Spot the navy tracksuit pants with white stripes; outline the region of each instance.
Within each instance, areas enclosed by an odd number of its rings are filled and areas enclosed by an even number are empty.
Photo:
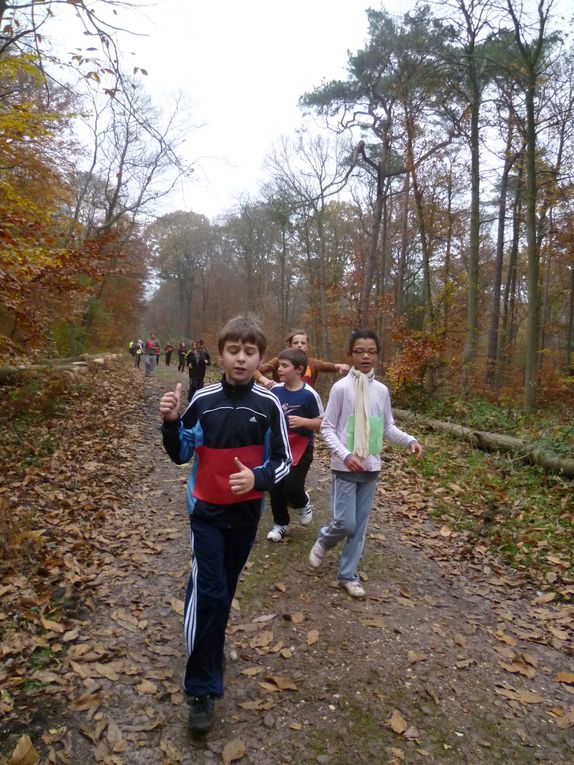
[[[209,695],[220,698],[223,694],[223,676],[222,667],[226,627],[238,580],[248,558],[256,536],[257,524],[236,528],[221,528],[201,519],[191,517],[192,568],[186,592],[184,616],[184,630],[188,654],[184,684],[185,694],[193,696]]]

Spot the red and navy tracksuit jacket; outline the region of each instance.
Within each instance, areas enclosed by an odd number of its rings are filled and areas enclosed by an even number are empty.
[[[164,422],[162,429],[164,447],[172,460],[178,464],[186,463],[196,454],[186,493],[187,506],[191,515],[221,526],[235,527],[258,522],[262,507],[262,494],[287,475],[292,461],[286,425],[280,405],[273,394],[252,381],[246,386],[229,385],[224,376],[221,381],[199,390],[180,419]],[[230,492],[228,475],[239,471],[234,462],[234,457],[253,470],[255,481],[254,490],[240,498]]]

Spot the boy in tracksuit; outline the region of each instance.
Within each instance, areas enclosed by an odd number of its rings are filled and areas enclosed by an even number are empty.
[[[290,525],[289,504],[297,510],[301,524],[308,525],[313,517],[312,508],[309,495],[305,489],[305,480],[313,459],[314,432],[320,429],[324,412],[321,400],[317,392],[301,379],[307,367],[307,354],[298,348],[287,348],[278,355],[279,365],[278,371],[281,382],[272,389],[273,394],[279,399],[288,425],[288,435],[291,448],[293,463],[289,475],[270,490],[270,500],[274,524],[266,538],[273,542],[280,542],[289,531]]]
[[[184,685],[190,707],[189,726],[193,733],[206,733],[212,726],[214,701],[223,695],[223,668],[225,632],[237,582],[253,545],[263,505],[263,494],[288,474],[291,460],[286,424],[277,397],[254,382],[253,375],[266,348],[266,339],[259,325],[248,317],[237,317],[226,324],[219,336],[218,347],[224,372],[222,380],[198,391],[181,417],[177,414],[181,403],[181,383],[162,397],[159,407],[165,421],[162,428],[164,447],[173,461],[180,465],[195,456],[186,492],[191,527],[192,567],[185,600],[184,628],[188,651]]]

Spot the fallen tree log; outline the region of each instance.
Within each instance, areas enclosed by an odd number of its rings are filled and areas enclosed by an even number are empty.
[[[438,420],[422,416],[406,410],[394,409],[394,415],[397,420],[418,424],[430,430],[445,432],[455,437],[468,442],[477,448],[486,451],[494,451],[509,452],[524,462],[540,466],[552,473],[563,475],[570,478],[574,478],[574,459],[568,458],[563,458],[552,452],[514,437],[478,430],[447,421]]]
[[[83,354],[82,356],[65,359],[59,358],[54,358],[48,359],[44,362],[37,362],[33,364],[21,364],[17,366],[0,366],[0,387],[5,386],[16,385],[23,376],[25,372],[35,370],[40,371],[50,368],[54,368],[63,371],[75,372],[80,373],[87,370],[90,365],[99,366],[104,366],[113,363],[122,358],[122,354],[114,353],[107,353],[105,354]]]

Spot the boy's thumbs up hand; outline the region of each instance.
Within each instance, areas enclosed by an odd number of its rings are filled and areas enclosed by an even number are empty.
[[[178,419],[181,402],[182,385],[181,383],[177,383],[175,390],[166,393],[161,397],[159,408],[164,420],[174,421]]]
[[[234,461],[239,471],[239,472],[231,474],[229,477],[229,482],[232,493],[239,495],[244,494],[252,490],[254,486],[255,477],[251,469],[241,463],[240,459],[235,456]]]

